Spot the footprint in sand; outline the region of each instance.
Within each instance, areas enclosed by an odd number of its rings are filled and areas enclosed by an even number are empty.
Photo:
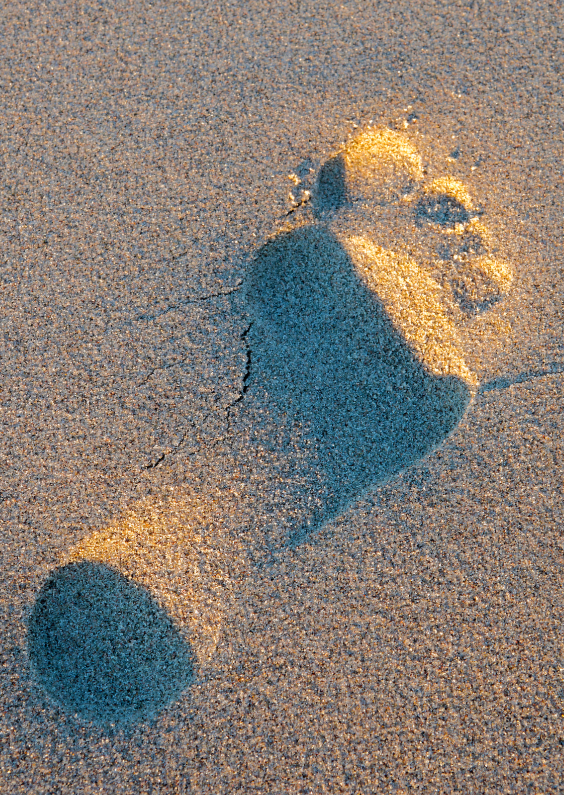
[[[223,607],[230,597],[237,555],[241,555],[237,577],[244,581],[250,570],[242,548],[275,548],[299,543],[311,530],[338,513],[360,492],[426,455],[456,427],[479,384],[467,363],[457,329],[467,318],[489,310],[509,289],[513,275],[508,264],[491,256],[491,241],[481,208],[476,207],[463,184],[449,177],[426,183],[420,156],[407,137],[387,129],[368,129],[325,163],[317,177],[311,221],[298,221],[262,246],[249,268],[246,293],[253,322],[246,333],[249,363],[244,389],[231,417],[233,450],[225,446],[196,485],[189,482],[176,501],[136,507],[126,517],[81,542],[55,570],[39,594],[29,621],[29,655],[36,677],[55,701],[95,722],[135,722],[150,717],[188,687],[195,673],[212,659],[221,632]]]
[[[28,653],[33,676],[52,700],[69,712],[100,725],[117,724],[123,726],[149,720],[183,693],[215,652],[231,581],[225,569],[225,544],[219,555],[209,537],[204,539],[202,530],[210,520],[204,497],[190,504],[185,500],[177,512],[172,501],[159,505],[141,503],[108,527],[90,535],[67,553],[39,591],[28,619]]]
[[[248,285],[248,297],[258,318],[249,336],[255,364],[273,399],[310,430],[331,484],[334,506],[338,510],[362,490],[424,456],[456,427],[479,383],[467,363],[457,328],[471,316],[486,311],[502,298],[512,284],[511,266],[491,256],[492,242],[480,208],[476,207],[464,185],[449,176],[426,183],[420,156],[407,137],[389,129],[367,129],[322,165],[313,196],[314,223],[299,222],[267,243],[255,258]]]

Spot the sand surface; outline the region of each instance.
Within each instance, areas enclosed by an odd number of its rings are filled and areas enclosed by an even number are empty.
[[[564,113],[561,11],[558,4],[433,2],[251,3],[172,2],[6,3],[0,13],[1,397],[1,585],[0,792],[5,795],[312,793],[555,793],[564,791],[563,490],[564,387],[563,175]]]

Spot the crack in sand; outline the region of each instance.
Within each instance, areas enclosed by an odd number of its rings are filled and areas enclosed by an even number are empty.
[[[249,385],[248,381],[251,375],[252,355],[250,344],[248,340],[248,335],[253,325],[254,321],[251,321],[245,330],[240,334],[240,339],[244,341],[246,348],[246,362],[245,371],[243,377],[241,390],[237,398],[230,404],[226,408],[226,417],[228,432],[230,429],[231,411],[237,404],[241,403],[247,393]]]
[[[230,430],[231,411],[237,404],[241,403],[248,391],[249,386],[248,382],[251,375],[252,352],[248,339],[248,335],[252,327],[254,321],[251,321],[244,331],[240,334],[240,339],[245,342],[246,350],[246,363],[242,381],[241,389],[236,399],[225,407],[227,431]],[[147,469],[152,469],[157,467],[168,457],[175,454],[182,446],[188,434],[188,430],[185,430],[181,437],[180,441],[167,452],[161,453],[157,459],[144,467]],[[147,382],[154,372],[160,369],[165,369],[175,365],[171,364],[160,368],[155,368],[152,372],[140,385]],[[202,427],[212,414],[208,414],[202,419]],[[196,429],[199,427],[195,422],[188,421],[192,428]]]
[[[182,446],[188,434],[188,430],[185,430],[182,435],[179,442],[175,445],[167,452],[162,452],[156,460],[144,467],[147,469],[152,469],[157,467],[168,457],[175,454]],[[195,422],[188,420],[189,425],[195,430],[199,427]],[[203,419],[200,427],[204,425],[211,415],[212,414],[207,414]]]
[[[186,430],[182,435],[180,441],[167,452],[163,452],[155,461],[144,467],[147,469],[152,469],[158,467],[168,456],[172,455],[178,451],[184,442],[186,438],[188,431]],[[197,427],[195,423],[190,423],[194,429]],[[204,422],[210,416],[208,415],[204,418]]]
[[[178,310],[180,310],[185,306],[193,305],[217,298],[234,294],[241,289],[243,283],[242,279],[236,286],[229,290],[212,293],[208,295],[184,300],[170,306],[163,310],[163,311],[153,315],[140,315],[136,317],[134,322],[145,321],[155,321],[169,313]]]
[[[157,366],[151,369],[150,373],[142,380],[135,386],[138,388],[148,383],[148,382],[155,373],[164,370],[169,369],[177,365],[181,365],[186,362],[188,357],[185,357],[174,362],[163,365]]]

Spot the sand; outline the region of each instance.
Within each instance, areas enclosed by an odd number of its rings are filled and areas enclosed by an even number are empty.
[[[562,539],[563,437],[562,153],[564,118],[558,9],[550,5],[422,3],[154,4],[10,4],[2,13],[0,114],[2,298],[2,675],[0,719],[1,793],[447,793],[560,793],[564,779]]]

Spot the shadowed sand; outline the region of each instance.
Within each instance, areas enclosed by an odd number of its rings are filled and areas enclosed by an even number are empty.
[[[86,561],[58,568],[41,589],[29,622],[29,651],[37,676],[47,692],[66,708],[96,722],[113,722],[126,723],[146,720],[184,690],[193,679],[193,655],[190,645],[183,640],[171,619],[154,601],[148,591],[110,567]]]
[[[454,347],[452,328],[429,293],[423,274],[414,273],[421,283],[413,285],[420,293],[405,288],[404,277],[409,275],[410,263],[395,262],[384,255],[359,269],[341,243],[329,230],[319,226],[306,226],[277,237],[260,251],[251,271],[248,294],[258,318],[249,335],[253,356],[253,379],[259,381],[271,399],[299,425],[308,428],[317,450],[329,493],[321,522],[369,485],[387,477],[425,455],[456,426],[471,398],[471,376]],[[437,375],[416,355],[423,346],[438,371]],[[412,329],[415,343],[410,346],[408,329]],[[381,289],[378,293],[371,288],[375,281]],[[301,532],[298,528],[292,538],[297,541]]]

